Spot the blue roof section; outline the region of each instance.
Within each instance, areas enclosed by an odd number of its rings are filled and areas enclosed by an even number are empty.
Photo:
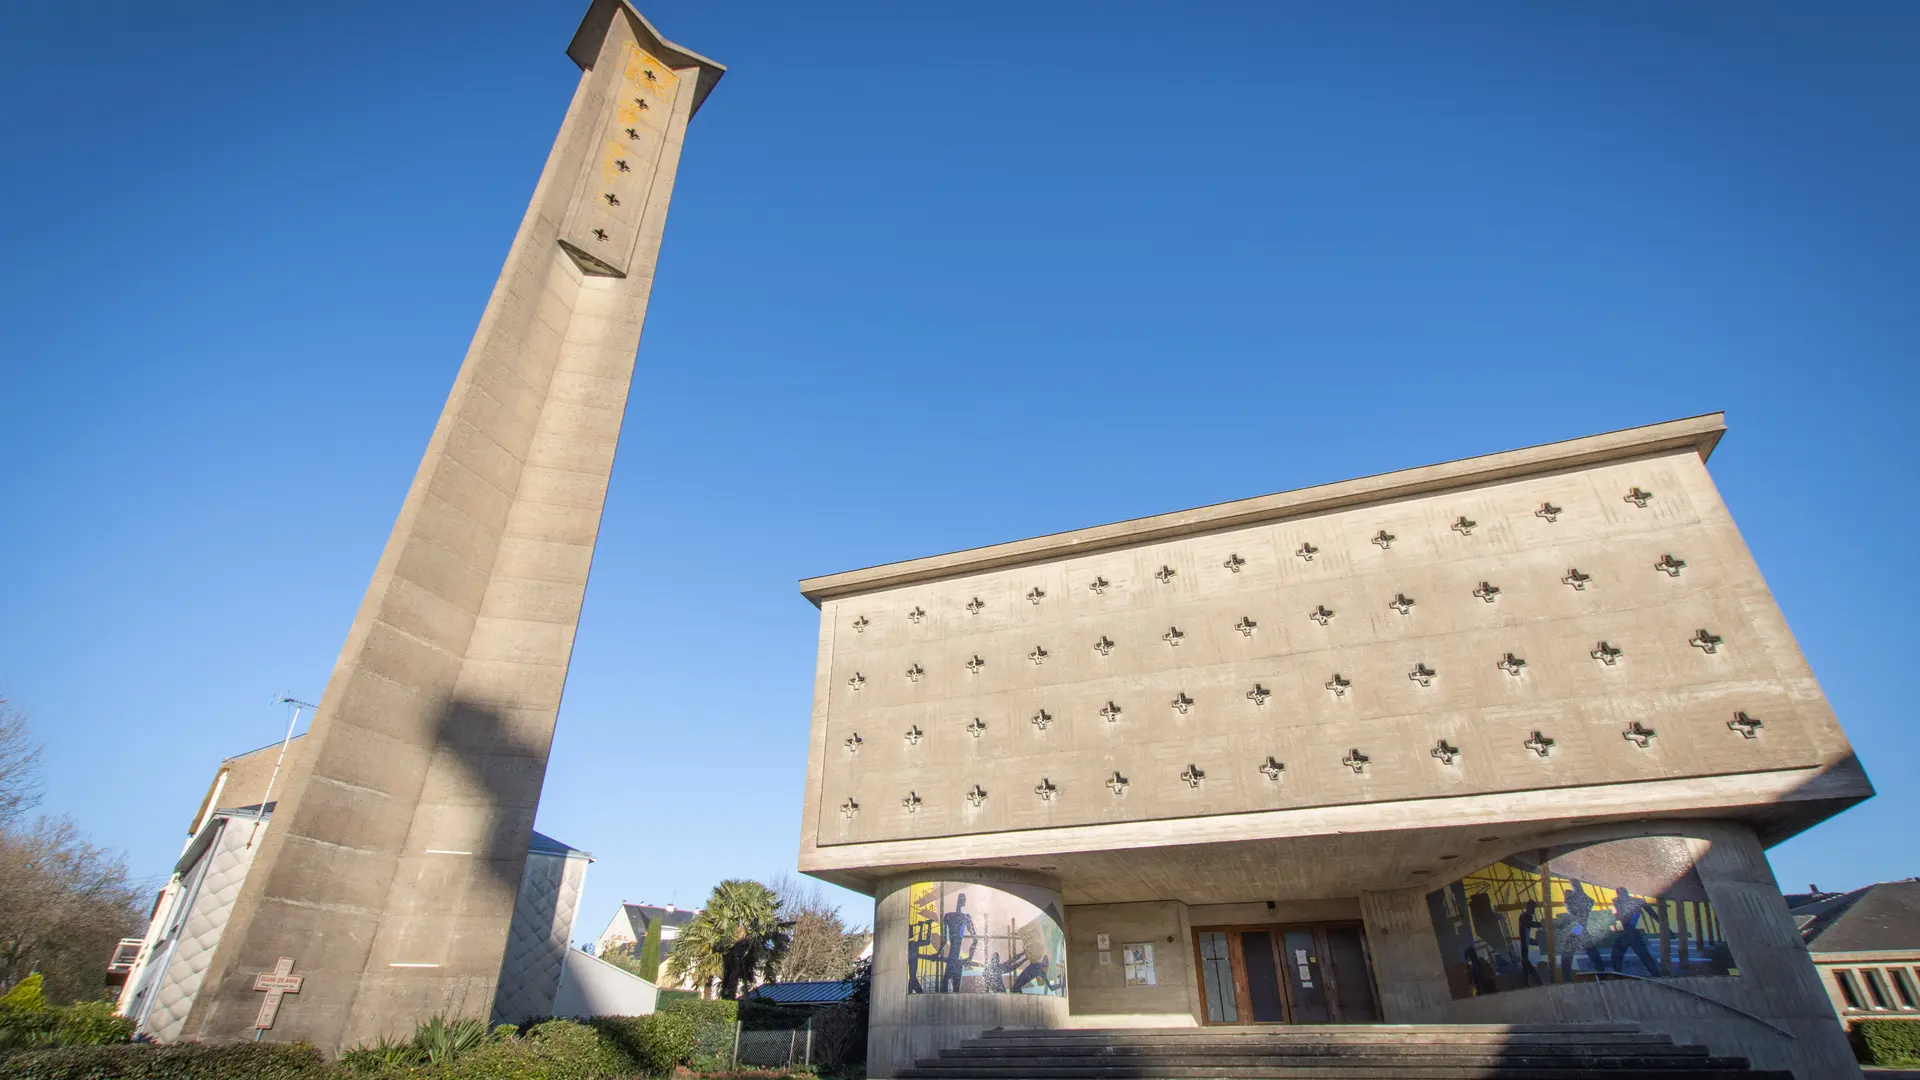
[[[855,982],[844,981],[805,981],[768,984],[757,988],[747,995],[778,1004],[793,1005],[824,1005],[835,1004],[850,998],[855,991]]]
[[[592,860],[590,853],[573,848],[542,833],[533,829],[529,843],[529,853],[551,854],[568,857],[576,856]]]

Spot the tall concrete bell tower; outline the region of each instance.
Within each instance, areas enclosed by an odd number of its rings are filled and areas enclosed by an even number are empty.
[[[277,970],[299,990],[284,995],[264,1037],[338,1050],[437,1013],[486,1017],[492,1005],[598,531],[684,135],[725,68],[664,39],[624,0],[594,0],[568,51],[583,73],[503,269],[325,690],[302,765],[290,777],[187,1021],[187,1039],[251,1038],[265,1017],[256,978]]]

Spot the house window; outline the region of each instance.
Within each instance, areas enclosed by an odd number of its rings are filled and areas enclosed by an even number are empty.
[[[1873,1008],[1885,1010],[1890,1008],[1890,1001],[1880,972],[1876,969],[1862,969],[1861,973],[1872,1001]]]
[[[1901,968],[1889,968],[1888,974],[1900,1003],[1901,1007],[1911,1010],[1920,1007],[1920,1000],[1917,1000],[1913,985],[1907,972]]]
[[[1856,986],[1851,972],[1846,970],[1834,970],[1834,977],[1843,999],[1848,1009],[1859,1010],[1863,1008],[1858,990]]]

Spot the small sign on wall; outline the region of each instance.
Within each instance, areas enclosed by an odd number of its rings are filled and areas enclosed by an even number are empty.
[[[1111,949],[1111,944],[1110,935],[1105,933],[1096,934],[1097,949],[1101,951],[1107,951]]]
[[[1154,947],[1153,943],[1131,943],[1122,945],[1125,985],[1130,986],[1157,986],[1157,978],[1155,966]]]

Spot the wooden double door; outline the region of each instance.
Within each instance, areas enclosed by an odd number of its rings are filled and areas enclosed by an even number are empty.
[[[1380,1018],[1363,927],[1358,923],[1326,923],[1196,928],[1194,944],[1205,1018],[1208,1024],[1312,1024],[1377,1022]]]

